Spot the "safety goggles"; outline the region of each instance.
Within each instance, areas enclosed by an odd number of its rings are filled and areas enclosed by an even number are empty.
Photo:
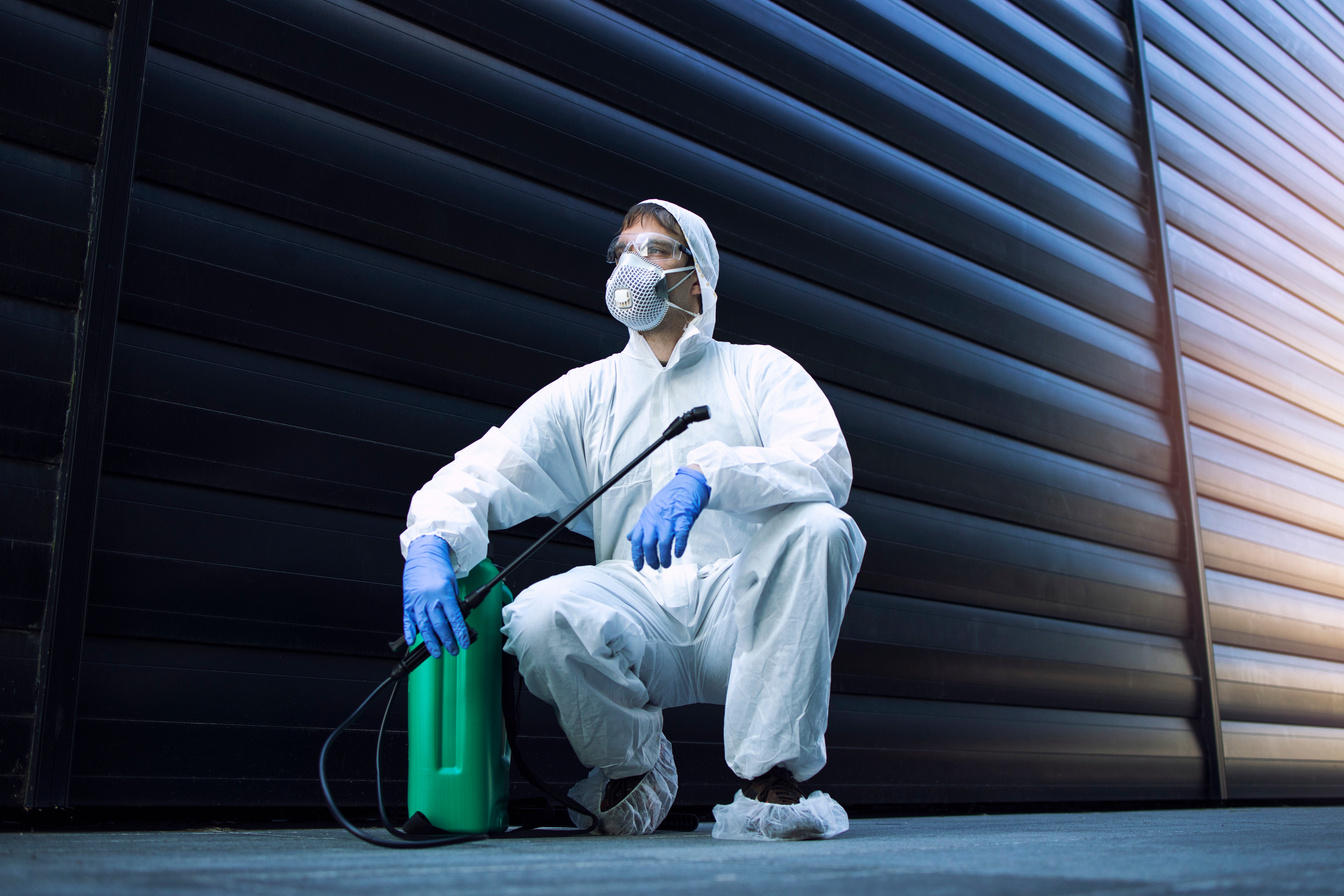
[[[614,264],[627,252],[632,252],[641,257],[659,264],[676,264],[686,261],[693,261],[690,251],[687,247],[668,236],[661,234],[648,232],[635,235],[627,240],[618,235],[608,247],[606,257],[607,263]]]

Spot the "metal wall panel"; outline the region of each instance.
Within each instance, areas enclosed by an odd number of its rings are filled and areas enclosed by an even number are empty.
[[[1196,466],[1230,797],[1323,797],[1344,794],[1344,753],[1340,751],[1344,686],[1337,643],[1344,597],[1344,326],[1339,248],[1344,240],[1344,183],[1337,179],[1344,157],[1344,108],[1339,91],[1344,61],[1327,47],[1341,34],[1339,20],[1316,2],[1250,3],[1237,0],[1155,0],[1143,6],[1153,51],[1155,100],[1160,104],[1162,170],[1173,248]]]
[[[56,510],[71,394],[76,332],[89,231],[93,170],[102,123],[108,64],[108,29],[114,4],[101,2],[39,4],[15,0],[0,1],[0,396],[0,614],[0,805],[22,805],[30,769],[43,620],[51,581]]]
[[[836,689],[846,693],[942,700],[992,702],[1190,717],[1196,713],[1198,700],[1191,663],[1179,639],[913,598],[859,591],[852,596],[843,633],[847,647],[835,660]]]
[[[312,543],[316,532],[343,532],[364,514],[389,548],[407,495],[449,453],[568,366],[615,350],[623,337],[594,304],[595,252],[622,207],[646,192],[674,195],[710,218],[724,250],[722,333],[784,347],[824,381],[854,442],[860,481],[850,508],[878,548],[863,580],[897,609],[885,638],[856,639],[850,663],[865,693],[1161,716],[1196,713],[1189,668],[1179,658],[1186,608],[1172,565],[1174,521],[1153,314],[1133,147],[1114,128],[1128,125],[1128,94],[1120,76],[1018,13],[1013,37],[984,45],[911,7],[882,22],[887,39],[926,43],[919,65],[894,67],[871,47],[852,46],[821,12],[759,4],[748,21],[733,4],[680,4],[674,12],[620,3],[633,20],[598,4],[479,4],[469,12],[415,5],[157,3],[125,301],[106,467],[119,473],[105,510],[137,513],[140,548],[102,539],[94,562],[160,585],[90,595],[99,637],[189,638],[249,650],[287,639],[310,650],[380,656],[379,618],[395,618],[395,552],[362,574],[323,569],[323,557],[352,549]],[[1047,630],[1045,645],[1073,646],[1073,660],[1048,661],[1042,643],[965,667],[955,689],[929,693],[929,673],[985,627],[985,612],[1008,630]],[[190,610],[231,590],[212,587],[176,609],[161,589],[204,563],[215,583],[243,583],[228,555],[241,551],[268,596],[288,582],[293,598],[230,600],[227,611]],[[88,711],[101,724],[189,726],[164,703],[147,717],[109,697]],[[1020,73],[994,54],[1017,45],[1026,34],[1075,70]],[[939,602],[924,643],[894,636],[911,601]],[[1019,117],[1006,116],[960,82],[969,73],[983,86],[1012,83]],[[113,802],[120,767],[77,766],[77,784]],[[203,514],[219,491],[265,494],[265,503]],[[315,578],[339,579],[345,609],[315,627],[329,598]],[[709,761],[682,765],[691,789],[723,776]],[[651,102],[642,77],[668,78],[680,87]],[[551,563],[582,556],[578,543],[557,549]],[[1115,51],[1115,20],[1093,42]],[[1018,668],[1012,687],[985,669]],[[1105,662],[1076,647],[1106,642]],[[832,782],[847,787],[856,773],[841,765]],[[1050,91],[1065,84],[1085,111]],[[209,535],[214,557],[193,546]],[[712,724],[700,749],[712,757]]]
[[[882,803],[1074,801],[1199,799],[1206,793],[1202,747],[1188,719],[1167,717],[1003,707],[981,704],[845,697],[833,700],[830,730],[838,733],[834,762],[852,770],[849,779],[833,787],[838,799],[863,800],[861,779],[880,781],[875,788]]]
[[[1214,612],[1215,635],[1218,642],[1280,653],[1338,661],[1344,660],[1344,604],[1334,597],[1211,570],[1208,574],[1209,593]]]
[[[596,253],[627,203],[651,193],[669,195],[708,217],[724,251],[720,332],[731,340],[771,342],[795,356],[824,383],[852,440],[858,477],[850,508],[871,541],[860,594],[837,661],[841,683],[898,722],[945,705],[992,720],[981,749],[994,751],[995,725],[1063,725],[1083,740],[1109,738],[1106,712],[1142,726],[1176,719],[1184,746],[1143,760],[1125,792],[1199,789],[1188,722],[1199,702],[1180,638],[1188,635],[1187,602],[1175,568],[1177,524],[1149,262],[1121,27],[1111,13],[946,6],[836,7],[698,2],[668,10],[635,3],[428,4],[157,0],[147,74],[108,429],[86,672],[101,682],[79,705],[88,731],[193,742],[207,720],[137,696],[144,667],[176,663],[184,643],[204,645],[191,674],[220,688],[257,656],[259,681],[326,676],[334,655],[374,663],[396,622],[396,535],[408,494],[452,452],[565,369],[618,349],[625,337],[593,299],[604,272]],[[195,776],[132,753],[76,757],[72,794],[107,804],[148,774],[170,801],[290,801],[313,722],[275,716],[269,727],[226,726]],[[687,792],[706,794],[720,781],[712,713],[688,714]],[[1031,764],[1013,752],[967,768],[942,798],[1020,798],[1027,790],[985,788],[994,769],[1017,768],[1026,789]],[[326,689],[307,714],[338,716],[376,669]],[[583,559],[582,541],[555,545],[515,586]],[[1096,759],[1078,758],[1076,780],[1040,797],[1099,795]],[[285,753],[271,779],[230,759],[246,752]],[[304,650],[291,672],[266,671],[266,650]],[[840,763],[827,779],[844,790],[868,770]],[[123,660],[127,637],[157,645],[136,661]],[[653,97],[640,85],[652,77],[678,86]],[[345,786],[367,797],[367,776],[350,771]],[[835,750],[861,735],[836,727]],[[556,732],[542,723],[535,742],[550,745]]]
[[[818,782],[849,803],[1203,798],[1212,792],[1199,595],[1191,592],[1181,416],[1188,404],[1235,793],[1298,792],[1293,768],[1336,774],[1338,573],[1344,337],[1332,251],[1344,212],[1335,184],[1339,103],[1328,73],[1332,14],[1305,0],[1240,19],[1217,0],[1156,0],[1144,7],[1188,391],[1174,408],[1165,316],[1134,70],[1121,0],[830,2],[495,0],[467,5],[406,0],[154,0],[125,244],[68,791],[72,805],[312,805],[314,759],[321,737],[387,669],[386,641],[397,633],[398,534],[410,493],[450,456],[563,371],[620,349],[627,336],[600,307],[601,249],[630,202],[661,194],[705,215],[723,250],[719,338],[778,345],[821,381],[849,438],[857,476],[849,507],[870,544],[837,652],[829,765]],[[27,98],[1,103],[2,225],[50,249],[0,257],[2,282],[43,283],[77,301],[99,102],[91,41],[112,19],[96,24],[14,0],[0,7],[33,35],[0,55],[43,96],[70,96],[59,123]],[[72,314],[3,284],[0,321],[0,370],[33,394],[0,434],[36,446],[0,459],[0,497],[29,509],[0,523],[4,543],[40,553],[62,416],[60,352],[71,350]],[[686,802],[705,805],[729,793],[716,708],[669,712]],[[546,708],[528,699],[523,722],[540,771],[562,782],[579,772]],[[342,799],[368,802],[370,730],[358,728],[335,761]],[[561,538],[511,582],[515,589],[591,557],[585,539]],[[539,529],[534,522],[495,537],[491,553],[506,561]],[[43,610],[27,584],[3,601],[7,620]],[[0,661],[25,675],[23,641],[0,631]],[[1,557],[35,582],[41,565],[15,547]],[[1307,759],[1272,763],[1278,737]],[[405,713],[396,711],[390,749],[405,745]],[[0,694],[0,717],[22,716],[14,695]]]
[[[1344,792],[1344,732],[1337,728],[1227,721],[1223,724],[1230,797],[1234,799],[1338,799]]]
[[[1219,693],[1222,710],[1227,718],[1262,722],[1344,728],[1344,664],[1220,645],[1216,651],[1220,683]]]

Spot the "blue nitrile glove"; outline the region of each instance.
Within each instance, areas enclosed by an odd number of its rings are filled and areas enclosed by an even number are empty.
[[[711,490],[704,476],[698,472],[684,467],[679,469],[670,482],[657,492],[643,510],[636,524],[627,537],[631,542],[633,565],[638,570],[642,569],[646,559],[653,570],[670,566],[673,552],[678,558],[684,553],[691,527],[709,499]]]
[[[403,576],[403,630],[407,645],[413,644],[418,629],[432,657],[439,658],[444,647],[453,656],[470,645],[467,626],[457,599],[457,583],[447,542],[435,535],[417,537],[409,546]]]

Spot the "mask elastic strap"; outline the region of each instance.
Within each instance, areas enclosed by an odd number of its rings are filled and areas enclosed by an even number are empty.
[[[667,304],[671,307],[681,311],[691,317],[693,322],[699,320],[703,314],[692,312],[670,301],[670,298]],[[669,293],[678,287],[693,275],[689,272],[674,285],[669,287]],[[695,266],[667,270],[664,273],[686,271],[695,271]]]
[[[702,313],[692,312],[678,305],[669,301],[668,304],[671,307],[681,311],[691,317],[693,322],[698,320],[702,317]]]
[[[691,317],[692,323],[696,322],[702,317],[702,313],[692,312],[668,300],[668,305],[686,314]],[[669,293],[678,287],[693,275],[689,272],[674,285],[669,287]],[[674,272],[687,271],[693,272],[696,270],[694,265],[691,266],[673,269],[664,273]]]

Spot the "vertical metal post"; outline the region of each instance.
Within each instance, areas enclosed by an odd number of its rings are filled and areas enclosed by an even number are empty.
[[[1183,574],[1187,594],[1196,599],[1190,606],[1192,659],[1203,685],[1200,725],[1204,744],[1210,797],[1220,801],[1228,798],[1220,714],[1199,513],[1181,349],[1160,176],[1160,167],[1141,16],[1141,0],[1128,0],[1130,36],[1134,49],[1134,83],[1138,115],[1139,143],[1147,169],[1149,190],[1149,219],[1160,322],[1163,328],[1162,358],[1166,371],[1166,396],[1174,451],[1173,482],[1177,506],[1183,520]]]
[[[63,453],[59,471],[51,571],[40,645],[33,742],[25,798],[27,808],[68,806],[75,721],[92,550],[114,343],[153,0],[122,0],[110,35],[109,80],[101,140],[93,174],[89,243],[76,327],[70,411],[67,418]]]

